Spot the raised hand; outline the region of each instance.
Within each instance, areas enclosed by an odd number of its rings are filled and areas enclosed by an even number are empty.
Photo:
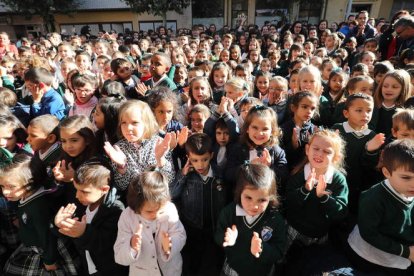
[[[156,143],[154,151],[155,151],[155,157],[157,162],[157,166],[160,167],[164,165],[165,161],[165,156],[170,149],[170,145],[173,133],[167,133],[163,139],[159,139]]]
[[[235,244],[238,235],[238,231],[236,225],[233,225],[232,228],[227,227],[224,238],[223,247],[232,246]]]
[[[251,242],[251,252],[254,257],[259,258],[262,251],[262,239],[260,239],[259,235],[257,232],[253,232],[253,236]]]
[[[163,232],[162,235],[162,246],[163,250],[166,255],[170,255],[172,246],[172,243],[171,238],[167,232]]]
[[[221,115],[223,115],[227,110],[227,99],[226,97],[222,97],[220,103],[219,108],[218,106],[217,112]]]
[[[371,152],[374,151],[378,150],[384,143],[385,141],[385,135],[382,133],[378,133],[369,141],[368,141],[366,145],[366,149]]]
[[[73,218],[72,217],[74,214],[76,209],[76,205],[72,203],[70,203],[65,207],[62,206],[57,213],[54,220],[54,224],[59,228],[63,227],[61,223],[63,221],[69,218]]]
[[[145,96],[147,91],[150,90],[150,87],[145,85],[144,83],[140,83],[136,85],[135,89],[138,94],[142,96]]]
[[[117,166],[118,167],[125,167],[127,160],[126,156],[122,151],[117,145],[113,146],[108,142],[105,142],[104,145],[104,149],[106,153],[109,157]]]
[[[185,175],[183,176],[187,175],[191,168],[193,168],[189,159],[188,158],[186,163],[182,169],[182,175]]]
[[[307,191],[311,191],[314,187],[314,185],[316,178],[316,173],[314,168],[312,168],[312,170],[308,177],[308,178],[305,183],[305,188]]]
[[[180,147],[184,146],[184,145],[187,141],[189,134],[189,130],[187,126],[186,126],[181,129],[182,130],[177,131],[177,142]]]
[[[67,168],[65,159],[61,161],[58,161],[56,165],[52,170],[55,178],[58,181],[66,182],[70,182],[73,181],[74,173],[75,173],[73,168],[72,167],[70,162]]]
[[[320,175],[318,181],[318,183],[316,187],[316,194],[319,199],[325,195],[330,195],[331,193],[327,191],[326,192],[327,185],[324,175]]]
[[[141,247],[142,239],[142,235],[143,225],[140,223],[138,226],[137,230],[132,236],[130,242],[131,248],[138,252],[140,251]]]
[[[61,224],[62,228],[59,229],[59,232],[65,235],[73,238],[77,238],[83,235],[86,229],[87,222],[86,221],[86,216],[85,214],[79,222],[79,218],[68,218],[65,220],[61,221],[60,225]]]

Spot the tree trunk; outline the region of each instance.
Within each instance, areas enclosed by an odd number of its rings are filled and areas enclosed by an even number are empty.
[[[167,29],[167,13],[165,12],[163,12],[162,17],[162,22],[163,26]]]

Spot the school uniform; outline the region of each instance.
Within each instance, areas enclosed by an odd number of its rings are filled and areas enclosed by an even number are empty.
[[[370,128],[374,129],[376,133],[384,133],[386,138],[388,138],[391,136],[392,122],[392,117],[395,113],[397,108],[398,107],[394,105],[390,107],[387,107],[382,104],[380,108],[374,108],[373,114],[371,120],[369,124]]]
[[[354,255],[352,259],[356,258],[360,258],[372,264],[375,264],[380,271],[386,268],[390,268],[400,270],[405,270],[412,264],[409,259],[410,251],[409,246],[414,245],[414,233],[413,216],[414,197],[407,197],[399,193],[393,188],[388,180],[379,183],[368,190],[361,194],[361,199],[358,220],[358,224],[349,236],[348,241]],[[356,266],[363,271],[369,270],[367,266],[360,267]]]
[[[309,162],[302,170],[290,178],[287,184],[286,203],[286,217],[289,225],[288,236],[288,240],[289,246],[294,240],[299,239],[305,245],[309,245],[313,243],[317,243],[321,240],[326,241],[329,228],[333,223],[345,218],[348,212],[347,203],[348,205],[348,187],[346,179],[344,175],[330,166],[324,176],[327,184],[326,190],[332,193],[319,198],[316,194],[316,187],[310,191],[306,190],[305,184],[312,171]]]
[[[170,89],[174,92],[176,92],[177,91],[177,87],[172,79],[171,79],[165,74],[156,82],[154,82],[153,78],[150,79],[143,83],[146,84],[144,85],[151,87],[149,88],[153,88],[159,86],[164,86]]]
[[[329,101],[325,96],[321,95],[319,99],[319,107],[318,109],[319,113],[319,117],[317,118],[312,118],[312,123],[313,123],[318,126],[321,126],[328,127],[332,125],[331,123],[332,115],[330,110],[331,110],[330,102]]]
[[[343,112],[345,110],[345,106],[346,102],[343,101],[343,102],[338,103],[335,107],[334,112],[332,116],[332,122],[333,126],[334,124],[346,122],[347,120],[344,115]]]
[[[222,250],[218,248],[214,242],[214,234],[216,227],[217,220],[221,211],[230,200],[228,199],[229,191],[226,184],[221,177],[219,169],[215,166],[211,165],[206,176],[200,174],[195,171],[190,171],[185,177],[179,170],[174,184],[170,189],[173,200],[177,203],[181,220],[187,232],[187,242],[183,250],[184,266],[184,273],[194,273],[198,275],[208,268],[212,271],[222,264]]]
[[[286,229],[284,220],[278,211],[269,206],[264,212],[253,217],[248,215],[243,208],[235,203],[231,203],[224,208],[220,214],[215,235],[215,240],[218,245],[222,246],[226,230],[234,225],[237,227],[238,235],[235,244],[224,248],[226,259],[222,272],[226,275],[268,275],[272,272],[273,264],[282,258],[285,246],[286,236]],[[262,252],[258,258],[252,255],[250,248],[253,232],[257,232],[262,240]]]
[[[254,149],[250,150],[248,145],[239,142],[230,146],[227,163],[225,171],[225,181],[231,185],[235,185],[236,178],[236,174],[239,166],[251,161],[258,157],[262,152],[263,148]],[[267,147],[271,158],[270,168],[274,171],[276,176],[276,180],[279,186],[286,179],[289,173],[287,163],[286,157],[285,153],[283,149],[277,145],[273,145],[275,146]]]
[[[214,141],[213,148],[213,152],[214,156],[212,161],[222,170],[224,169],[227,162],[228,151],[229,145],[237,140],[239,136],[239,129],[238,124],[236,120],[229,111],[221,115],[216,111],[214,111],[205,123],[204,128],[204,132]],[[216,137],[215,133],[216,129],[215,125],[220,118],[223,118],[229,132],[229,143],[225,146],[220,146],[216,141]]]
[[[145,219],[128,207],[122,213],[118,222],[118,233],[116,241],[114,245],[115,261],[119,264],[129,266],[129,275],[152,276],[172,276],[181,275],[182,267],[182,260],[180,252],[185,244],[186,238],[186,234],[183,226],[179,219],[177,210],[173,203],[169,202],[164,206],[164,211],[155,221],[149,221]],[[130,241],[133,234],[136,233],[139,224],[143,224],[141,250],[138,252],[131,248]],[[169,257],[165,254],[162,248],[162,237],[164,232],[168,233],[172,240],[172,245]]]
[[[350,126],[348,122],[345,122],[341,124],[336,124],[331,128],[338,131],[346,143],[345,170],[348,172],[347,177],[347,181],[349,188],[349,203],[350,211],[356,214],[358,207],[359,194],[370,187],[370,181],[368,177],[367,171],[373,171],[378,162],[379,155],[379,151],[369,152],[367,151],[366,146],[367,142],[371,140],[376,134],[373,130],[367,129],[360,131],[356,131]]]
[[[282,122],[283,122],[285,113],[286,113],[286,110],[288,107],[286,98],[278,103],[271,105],[269,105],[270,108],[274,110],[277,116],[277,121],[279,126]]]
[[[10,257],[4,268],[5,275],[43,275],[45,273],[44,263],[49,265],[58,264],[58,269],[57,273],[62,273],[65,275],[79,275],[79,269],[80,265],[76,250],[73,245],[52,234],[52,222],[54,214],[51,212],[53,203],[48,196],[49,192],[41,187],[36,192],[25,199],[20,200],[18,205],[19,233],[22,243]]]
[[[105,197],[104,201],[94,211],[90,211],[89,206],[87,208],[85,213],[87,222],[87,225],[85,231],[82,236],[74,239],[74,241],[82,257],[83,266],[87,275],[92,275],[97,272],[99,276],[128,275],[128,267],[115,263],[113,246],[116,239],[118,230],[117,225],[120,216],[125,206],[119,201],[115,199],[115,190],[111,190]]]
[[[60,159],[62,154],[62,148],[60,142],[55,142],[46,152],[40,153],[39,151],[35,152],[33,159],[32,157],[31,166],[35,174],[34,177],[38,177],[39,181],[41,181],[46,189],[51,189],[56,188],[56,185],[54,177],[53,170],[57,163]]]
[[[305,146],[308,142],[311,135],[313,135],[317,127],[310,121],[307,122],[300,128],[298,138],[298,148],[295,149],[293,146],[292,141],[293,132],[296,125],[293,118],[292,118],[281,126],[282,133],[281,146],[285,151],[286,155],[287,163],[289,167],[289,170],[291,170],[300,162],[305,158]]]
[[[225,95],[224,87],[220,87],[218,88],[214,87],[213,89],[212,98],[213,96],[213,101],[214,103],[219,105],[223,96]]]

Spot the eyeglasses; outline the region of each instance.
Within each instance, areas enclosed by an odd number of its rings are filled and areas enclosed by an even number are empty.
[[[77,92],[81,93],[85,92],[83,93],[91,93],[95,91],[92,89],[87,89],[75,88],[74,90]]]

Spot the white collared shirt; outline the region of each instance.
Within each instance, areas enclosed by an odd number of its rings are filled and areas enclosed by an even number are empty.
[[[356,135],[358,137],[362,137],[367,135],[371,133],[371,130],[368,128],[361,130],[356,130],[351,127],[348,122],[346,122],[343,123],[343,127],[346,133],[352,133]]]
[[[57,142],[53,144],[46,152],[42,153],[39,150],[39,157],[42,161],[52,152],[58,147],[59,147],[60,143],[58,142]]]
[[[211,166],[210,165],[207,175],[198,174],[200,175],[200,177],[204,180],[202,181],[206,181],[209,177],[212,178],[214,176],[213,173]]]
[[[166,78],[169,77],[165,74],[156,82],[154,82],[153,87],[155,87]]]
[[[237,203],[236,208],[236,216],[244,216],[246,220],[249,224],[251,224],[262,214],[256,214],[258,215],[252,216],[248,215],[244,209],[240,206]]]
[[[88,250],[85,250],[85,257],[86,257],[89,274],[92,274],[98,272],[94,263],[92,259]],[[87,225],[88,224],[90,224],[97,212],[99,208],[99,207],[92,211],[89,210],[90,206],[88,206],[85,212]]]
[[[327,184],[331,184],[332,182],[335,169],[331,166],[329,166],[325,174],[324,175],[325,181]],[[305,181],[306,181],[311,173],[312,169],[309,162],[304,167],[304,177]],[[318,182],[318,178],[315,179],[315,184],[319,183]]]

